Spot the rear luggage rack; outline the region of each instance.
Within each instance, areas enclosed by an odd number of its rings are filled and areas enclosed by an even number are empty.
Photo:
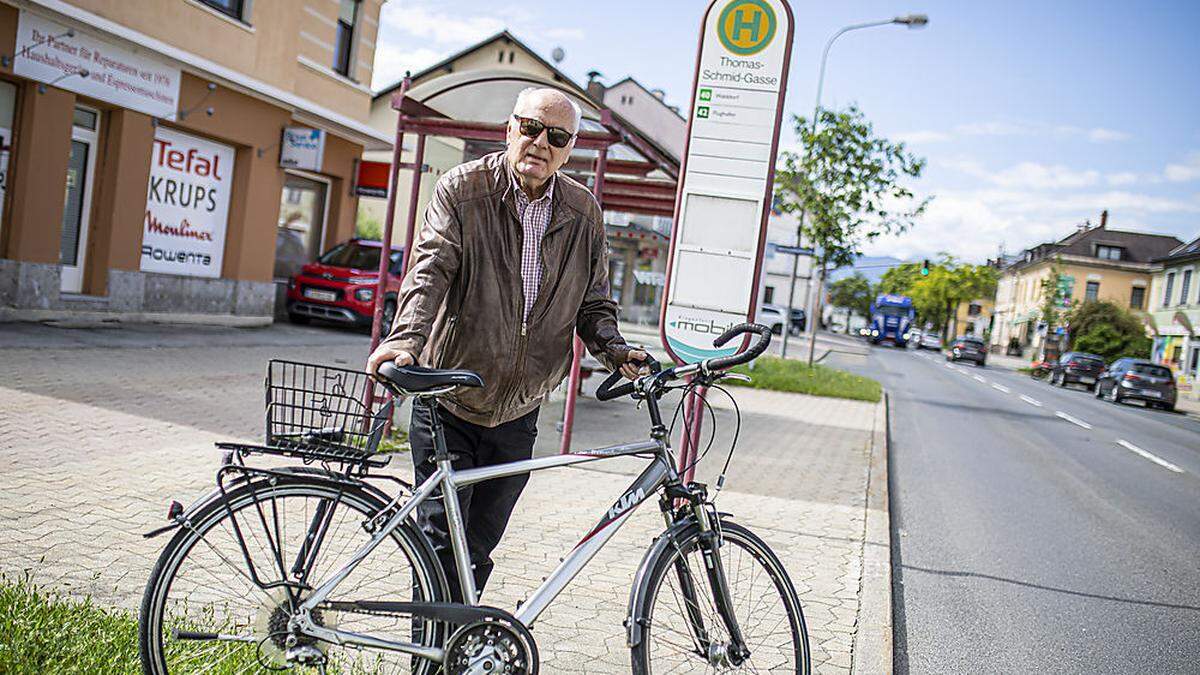
[[[296,458],[306,462],[330,462],[367,467],[384,467],[390,462],[390,456],[376,453],[389,423],[394,406],[392,398],[384,388],[362,371],[273,359],[269,364],[266,380],[266,439],[265,444],[217,443],[218,448],[236,453],[241,457],[252,454],[265,454]]]

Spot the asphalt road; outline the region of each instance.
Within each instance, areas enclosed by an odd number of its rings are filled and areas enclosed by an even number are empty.
[[[1200,421],[1187,416],[1100,401],[1082,389],[1063,390],[1011,371],[963,364],[950,368],[939,353],[876,348],[864,359],[833,354],[828,362],[877,377],[890,395],[891,481],[896,672],[903,673],[1131,673],[1197,673],[1200,650]]]

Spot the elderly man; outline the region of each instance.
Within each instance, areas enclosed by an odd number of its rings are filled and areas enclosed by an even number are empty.
[[[461,391],[444,400],[439,412],[455,468],[463,469],[527,459],[532,455],[540,402],[568,374],[575,331],[597,359],[633,378],[646,353],[629,347],[618,332],[615,303],[609,298],[606,244],[601,211],[588,188],[558,172],[572,151],[582,115],[578,105],[555,89],[528,89],[520,93],[507,127],[507,149],[456,167],[439,178],[412,251],[411,265],[402,284],[397,314],[389,335],[368,359],[369,373],[385,361],[478,371],[486,387]],[[483,483],[460,491],[469,552],[477,588],[481,591],[494,565],[490,559],[528,477],[523,475]],[[453,599],[461,601],[442,503],[432,499],[422,504],[417,516],[446,567]],[[419,406],[413,413],[410,435],[417,482],[434,473],[429,414]]]

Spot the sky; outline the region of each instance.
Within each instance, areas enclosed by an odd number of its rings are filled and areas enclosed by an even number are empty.
[[[972,263],[1064,236],[1086,221],[1097,224],[1102,210],[1109,209],[1108,228],[1172,234],[1186,241],[1200,235],[1200,41],[1193,36],[1200,19],[1200,1],[1010,0],[1003,2],[924,0],[829,2],[791,0],[796,25],[781,147],[796,147],[789,116],[812,114],[821,48],[829,37],[842,26],[915,12],[928,13],[930,24],[920,31],[892,25],[852,32],[839,37],[830,54],[822,103],[826,108],[858,104],[880,136],[905,143],[909,150],[929,161],[925,173],[910,185],[918,195],[934,197],[927,211],[906,234],[880,238],[863,249],[868,254],[920,259],[945,251]],[[667,92],[667,101],[687,111],[704,0],[558,0],[389,0],[383,7],[372,86],[377,90],[505,28],[547,59],[556,46],[567,53],[559,67],[582,86],[589,70],[599,70],[610,85],[628,76]]]

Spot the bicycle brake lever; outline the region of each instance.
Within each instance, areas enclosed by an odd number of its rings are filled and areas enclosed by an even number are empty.
[[[720,379],[732,379],[744,382],[752,382],[751,377],[747,375],[739,373],[725,373]]]

